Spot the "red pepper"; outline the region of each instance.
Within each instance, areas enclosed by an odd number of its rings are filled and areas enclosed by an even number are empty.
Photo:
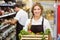
[[[29,30],[27,31],[31,32],[33,31]]]

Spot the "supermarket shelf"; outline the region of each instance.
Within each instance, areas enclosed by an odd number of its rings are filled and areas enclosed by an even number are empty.
[[[2,37],[0,35],[0,40],[2,40]]]
[[[1,5],[0,3],[0,7],[12,7],[16,4],[14,3],[10,4],[12,3],[2,3]]]
[[[4,24],[4,22],[6,19],[9,20],[14,18],[16,14],[16,12],[11,13],[7,12],[7,14],[5,11],[4,15],[1,15],[0,18],[1,23],[0,28],[0,40],[9,40],[14,37],[16,33],[15,34],[16,30],[15,27],[16,29],[16,25],[6,24]],[[5,7],[3,8],[7,7],[11,7],[10,8],[14,7],[14,3],[2,3],[4,4],[0,4],[0,7]]]
[[[14,32],[10,34],[6,39],[6,40],[10,40],[14,38],[16,34],[16,32]]]
[[[8,14],[7,14],[0,16],[0,18],[2,18],[14,15],[17,13],[10,13]]]
[[[3,26],[3,25],[0,26],[0,30],[1,30],[10,25],[11,24],[7,24]]]
[[[13,30],[14,32],[15,26],[13,26],[11,27],[5,31],[2,35],[2,37],[4,37],[5,38],[8,34],[9,36],[9,32],[10,34]]]

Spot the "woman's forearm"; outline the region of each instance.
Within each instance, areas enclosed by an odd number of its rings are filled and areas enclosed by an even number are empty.
[[[9,20],[9,23],[12,24],[16,24],[17,20],[13,19],[14,20]]]

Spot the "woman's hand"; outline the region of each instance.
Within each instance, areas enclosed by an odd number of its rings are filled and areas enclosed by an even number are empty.
[[[6,20],[2,23],[6,24],[10,24],[11,20],[4,19]]]
[[[4,24],[8,24],[8,20],[6,18],[4,22],[3,21]]]
[[[31,23],[30,23],[26,26],[28,27],[28,31],[32,31],[30,30],[31,28]]]
[[[40,35],[40,33],[36,33],[36,35]]]
[[[7,21],[10,23],[13,21],[9,20]]]

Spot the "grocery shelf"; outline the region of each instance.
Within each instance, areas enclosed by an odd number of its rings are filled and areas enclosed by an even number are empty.
[[[10,25],[11,24],[2,25],[4,24],[0,25],[0,30],[1,30]]]
[[[6,40],[10,39],[9,40],[14,38],[12,37],[14,37],[16,33],[14,32],[16,32],[15,27],[16,29],[16,25],[6,24],[5,25],[3,21],[0,26],[0,40]],[[16,13],[14,12],[15,13],[11,13],[0,16],[0,21],[1,19],[4,20],[10,18],[10,17],[13,18]]]
[[[12,16],[16,14],[17,13],[10,13],[8,14],[7,14],[0,16],[0,19],[3,18],[10,16]]]
[[[4,32],[2,33],[2,37],[4,37],[4,38],[9,35],[9,32],[10,34],[13,30],[14,32],[15,26],[13,26],[11,27]]]
[[[0,35],[0,40],[2,40],[2,37]]]
[[[12,7],[16,4],[14,3],[2,3],[1,5],[0,3],[0,7]]]
[[[3,23],[5,22],[5,20],[10,20],[14,18],[16,14],[16,12],[14,12],[14,10],[12,8],[14,7],[15,3],[2,3],[0,5],[1,10],[3,10],[4,11],[4,14],[0,15],[0,40],[10,40],[10,39],[13,39],[14,36],[15,36],[16,33],[16,25],[12,25],[8,23],[8,24]],[[5,10],[11,10],[12,11],[12,13],[9,12],[9,11],[5,11]],[[4,8],[7,8],[7,9],[4,10]],[[10,8],[8,9],[8,8]],[[11,9],[12,9],[12,10]]]
[[[12,32],[6,39],[6,40],[10,40],[14,38],[16,36],[16,32]]]

